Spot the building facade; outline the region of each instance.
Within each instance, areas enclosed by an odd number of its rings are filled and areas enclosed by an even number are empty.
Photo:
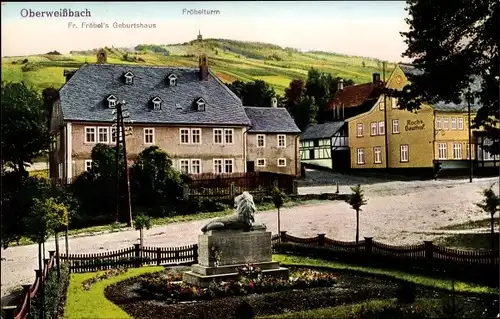
[[[132,162],[146,147],[155,145],[168,153],[173,159],[175,167],[187,174],[213,173],[220,174],[252,171],[252,163],[262,158],[266,158],[266,170],[291,174],[299,173],[296,168],[301,158],[293,155],[297,147],[297,137],[300,132],[286,109],[275,108],[271,111],[263,111],[264,117],[250,119],[253,107],[243,107],[240,99],[223,84],[208,68],[208,63],[205,56],[200,57],[200,68],[180,68],[107,64],[100,51],[100,64],[85,64],[75,72],[65,72],[67,81],[59,92],[59,100],[54,103],[50,127],[56,137],[51,150],[51,178],[68,182],[92,166],[91,151],[98,144],[116,145],[115,129],[113,115],[117,103],[124,100],[127,116],[125,125],[129,128],[126,135],[127,155]],[[265,121],[265,116],[277,117],[277,113],[282,124],[279,132],[272,131],[269,126],[258,132],[252,132],[252,128]],[[262,155],[253,148],[255,133],[265,133],[269,146]],[[285,147],[274,147],[272,141],[274,136],[277,145],[285,139]]]
[[[478,166],[478,160],[474,157],[478,151],[481,155],[485,150],[478,150],[477,138],[478,132],[471,130],[471,152],[469,152],[469,113],[467,104],[459,104],[439,102],[432,106],[424,105],[415,113],[399,109],[396,98],[386,97],[382,93],[374,106],[368,111],[348,119],[349,125],[349,143],[351,155],[351,169],[384,169],[404,171],[412,170],[418,173],[424,171],[431,172],[436,162],[441,163],[441,168],[446,170],[465,169],[470,166],[469,153],[472,153],[473,166]],[[408,83],[408,74],[419,71],[409,65],[397,65],[385,84],[388,89],[402,90]],[[470,116],[472,121],[480,105],[472,102]]]

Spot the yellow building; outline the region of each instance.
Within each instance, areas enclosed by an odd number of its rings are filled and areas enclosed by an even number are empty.
[[[450,103],[438,103],[432,106],[424,105],[415,113],[398,109],[396,98],[387,97],[384,104],[384,95],[381,95],[375,104],[369,111],[347,119],[348,125],[351,168],[356,169],[396,169],[402,172],[411,170],[421,174],[432,171],[435,162],[440,162],[443,169],[469,168],[469,157],[468,110],[467,105],[458,105]],[[386,88],[401,90],[408,82],[407,74],[417,71],[411,65],[397,65],[386,81]],[[473,103],[471,119],[480,106]],[[481,162],[486,158],[496,159],[487,154],[481,157]],[[475,152],[472,146],[473,161]]]

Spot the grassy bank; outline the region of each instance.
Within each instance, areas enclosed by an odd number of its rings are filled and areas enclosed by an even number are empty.
[[[442,230],[465,230],[474,229],[485,228],[490,229],[491,218],[485,218],[480,220],[470,221],[463,223],[445,226],[438,229]],[[495,229],[497,229],[500,221],[500,217],[499,219],[498,217],[494,219],[494,225]]]
[[[156,218],[152,219],[152,226],[158,226],[165,225],[174,223],[185,222],[215,218],[225,216],[233,213],[234,209],[227,209],[227,210],[215,212],[207,212],[195,214]],[[90,236],[106,232],[118,232],[132,229],[124,223],[111,223],[113,224],[102,225],[76,229],[69,229],[69,236]],[[296,201],[289,201],[284,204],[284,208],[289,208],[304,205],[311,205],[326,202],[321,200],[312,200],[302,201],[298,200]],[[266,211],[276,209],[272,203],[265,203],[263,204],[258,204],[257,207],[258,212]],[[24,237],[20,239],[19,245],[26,245],[33,244],[33,242],[27,238]],[[17,246],[17,243],[14,243],[9,246],[13,247]]]

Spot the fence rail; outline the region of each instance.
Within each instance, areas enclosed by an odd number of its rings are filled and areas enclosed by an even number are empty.
[[[49,251],[49,258],[43,260],[43,270],[37,269],[35,270],[36,276],[35,281],[30,285],[23,285],[22,302],[17,306],[9,307],[5,307],[2,309],[4,312],[5,318],[10,319],[10,318],[17,319],[25,319],[28,315],[30,311],[31,300],[36,297],[40,290],[42,282],[45,282],[49,272],[55,265],[55,251]]]
[[[392,257],[410,259],[426,259],[448,261],[460,264],[483,265],[499,264],[499,252],[491,250],[477,251],[461,250],[437,246],[430,241],[424,241],[424,243],[415,245],[405,245],[399,246],[389,245],[374,241],[372,237],[365,237],[356,244],[356,242],[346,242],[338,241],[325,237],[325,234],[319,234],[315,237],[305,238],[296,237],[288,234],[283,230],[281,234],[272,237],[273,245],[281,243],[287,243],[298,244],[304,246],[321,247],[333,252],[362,252],[374,255],[388,256]]]
[[[61,258],[67,262],[71,272],[90,272],[120,267],[138,267],[150,265],[187,264],[197,262],[198,258],[198,244],[176,247],[142,247],[138,244],[133,244],[135,246],[119,250],[109,252],[90,254],[68,254],[70,255],[61,254]]]

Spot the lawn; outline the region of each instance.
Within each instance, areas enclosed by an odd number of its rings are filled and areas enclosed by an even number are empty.
[[[356,84],[371,82],[371,73],[376,72],[381,72],[381,62],[371,58],[355,57],[335,53],[299,52],[284,49],[274,45],[261,43],[255,43],[218,39],[208,39],[206,44],[210,67],[227,83],[237,80],[247,81],[261,79],[269,83],[279,94],[283,94],[290,81],[295,78],[305,78],[309,69],[316,68],[321,71],[330,73],[334,76],[346,77],[354,80]],[[95,54],[90,50],[66,55],[48,55],[44,54],[28,56],[8,57],[2,59],[2,80],[17,82],[24,81],[40,90],[51,86],[59,89],[64,83],[63,70],[77,68],[86,62],[90,63],[95,62]],[[147,63],[124,61],[123,56],[125,51],[119,48],[111,48],[108,52],[108,63],[145,65],[165,65],[177,67],[196,67],[198,63],[195,47],[188,44],[160,46],[169,50],[169,56],[151,51],[137,52],[137,56],[143,58]],[[391,71],[395,64],[388,64],[387,75]],[[28,63],[22,63],[24,59],[28,59]],[[361,66],[364,60],[365,67]]]
[[[476,233],[458,234],[440,237],[437,238],[433,241],[435,245],[458,249],[465,250],[486,250],[491,249],[491,233]],[[498,246],[499,239],[499,235],[500,234],[496,233],[495,242]]]
[[[383,275],[429,287],[451,290],[451,279],[439,279],[432,277],[407,273],[399,271],[353,265],[344,263],[327,261],[321,259],[306,257],[278,254],[274,254],[273,257],[273,261],[277,261],[284,265],[292,265],[315,266],[325,267],[337,270],[349,270],[378,275]],[[482,293],[493,294],[498,294],[498,289],[459,281],[455,281],[455,290],[458,292]]]
[[[124,311],[105,297],[104,292],[105,288],[117,282],[143,274],[152,272],[161,271],[164,267],[131,268],[124,274],[95,283],[88,291],[84,290],[82,285],[83,281],[96,275],[96,273],[72,274],[68,291],[65,314],[64,318],[131,318]],[[318,266],[330,268],[335,271],[342,270],[349,270],[368,275],[384,275],[396,279],[400,279],[430,287],[451,290],[450,280],[433,278],[390,270],[358,266],[336,262],[331,262],[318,259],[285,255],[273,255],[273,260],[278,261],[283,265],[290,264],[306,266]],[[341,318],[347,318],[367,310],[376,311],[383,308],[395,308],[395,299],[371,299],[354,304],[326,308],[322,308],[292,313],[261,317],[262,318],[330,318],[334,317]],[[455,290],[459,292],[497,294],[496,289],[462,282],[455,282]],[[418,299],[416,303],[424,308],[429,309],[437,307],[435,299]]]
[[[470,221],[463,223],[445,226],[438,229],[442,230],[465,230],[472,229],[485,228],[490,229],[491,218],[485,218],[480,220]],[[496,217],[495,219],[494,217],[494,226],[497,230],[500,219],[500,218]]]
[[[157,266],[154,267],[130,268],[126,273],[95,283],[91,287],[88,291],[84,290],[82,284],[85,280],[95,276],[96,273],[71,274],[67,295],[64,318],[69,319],[110,318],[108,319],[130,318],[130,316],[119,307],[104,297],[104,290],[107,286],[126,279],[148,273],[160,271],[165,267]]]

